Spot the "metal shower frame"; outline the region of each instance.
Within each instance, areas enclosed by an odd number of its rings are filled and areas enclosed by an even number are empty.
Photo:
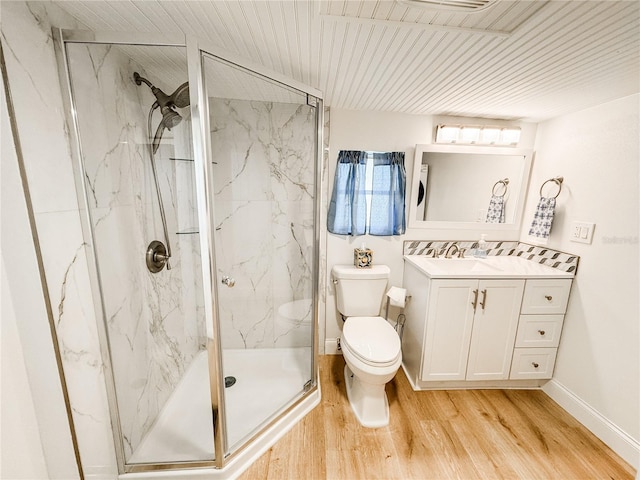
[[[223,468],[236,458],[263,434],[318,390],[318,309],[321,184],[321,176],[323,121],[323,99],[320,91],[283,75],[246,61],[194,36],[175,34],[168,35],[70,30],[53,28],[53,35],[62,92],[69,126],[75,180],[83,234],[92,246],[95,242],[90,211],[84,209],[88,202],[88,193],[83,174],[82,147],[80,140],[66,45],[75,43],[92,44],[104,44],[186,48],[187,65],[190,93],[196,191],[201,256],[204,303],[211,398],[214,422],[214,461],[173,462],[146,464],[126,464],[115,386],[98,263],[94,248],[88,259],[95,310],[117,461],[119,474],[190,468]],[[316,107],[316,135],[314,171],[315,186],[314,195],[314,246],[312,288],[313,312],[311,382],[289,407],[272,420],[234,452],[228,453],[225,412],[224,385],[217,292],[218,281],[216,272],[213,217],[214,195],[211,182],[212,174],[211,167],[212,151],[210,135],[209,106],[203,64],[205,56],[235,65],[267,80],[281,84],[306,95],[308,104]]]

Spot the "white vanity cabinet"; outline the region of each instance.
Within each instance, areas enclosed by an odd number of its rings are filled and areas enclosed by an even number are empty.
[[[429,301],[424,316],[426,327],[423,359],[420,378],[425,381],[436,380],[488,380],[508,378],[516,334],[524,284],[524,280],[506,280],[445,279],[432,280],[429,291]]]
[[[505,386],[537,386],[526,382],[551,378],[572,280],[571,278],[542,278],[501,274],[489,271],[490,264],[473,264],[469,263],[469,274],[461,273],[464,266],[460,263],[452,267],[457,269],[457,274],[449,277],[433,268],[429,276],[419,262],[405,261],[403,285],[411,297],[405,309],[406,320],[402,339],[404,368],[414,388],[450,388]],[[439,261],[438,269],[448,265]],[[431,260],[422,262],[429,265],[436,263]]]

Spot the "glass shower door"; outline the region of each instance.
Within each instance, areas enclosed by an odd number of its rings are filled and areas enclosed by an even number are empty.
[[[93,285],[100,332],[116,440],[116,451],[122,470],[131,471],[145,464],[183,462],[212,462],[214,457],[211,404],[209,399],[201,257],[198,241],[191,117],[187,83],[187,56],[185,47],[103,43],[92,42],[67,42],[65,49],[80,160],[77,173],[79,190],[85,194],[80,203],[85,211],[85,238],[93,254],[95,266]],[[166,254],[172,252],[169,261],[150,268],[148,249],[151,244],[162,244]],[[82,360],[83,353],[73,345],[65,345],[66,351]],[[158,98],[161,89],[172,102],[160,109]]]
[[[68,81],[62,92],[68,99],[68,110],[83,231],[90,254],[90,276],[119,472],[133,473],[163,469],[226,466],[227,461],[251,451],[243,446],[277,419],[289,420],[300,406],[310,409],[317,398],[315,367],[318,277],[318,157],[322,104],[320,92],[287,80],[278,81],[199,50],[198,40],[146,38],[131,35],[55,30],[61,68]],[[74,345],[64,345],[64,351],[82,366],[83,351]]]
[[[313,352],[315,312],[314,297],[314,226],[317,122],[316,99],[303,92],[267,78],[211,55],[203,54],[202,59],[210,135],[214,244],[218,320],[221,352],[227,452],[231,452],[301,397],[315,381]]]

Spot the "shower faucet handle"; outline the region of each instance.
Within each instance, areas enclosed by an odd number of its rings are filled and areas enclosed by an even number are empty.
[[[235,279],[234,279],[226,275],[222,277],[221,282],[221,283],[226,285],[229,287],[233,287],[235,284]]]

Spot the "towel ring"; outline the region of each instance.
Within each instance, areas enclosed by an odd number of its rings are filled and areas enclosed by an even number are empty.
[[[510,179],[506,178],[502,180],[498,180],[494,185],[492,189],[492,195],[502,197],[504,197],[507,191],[507,187],[509,183],[509,180]],[[500,188],[500,185],[502,185],[504,189],[502,195],[497,195],[496,192],[496,187]]]
[[[558,187],[558,191],[556,195],[552,197],[547,197],[550,198],[557,198],[561,192],[562,187],[563,177],[556,177],[547,180],[541,185],[540,190],[540,195],[542,198],[543,194],[543,189],[546,184],[550,182],[551,182],[555,183]]]

